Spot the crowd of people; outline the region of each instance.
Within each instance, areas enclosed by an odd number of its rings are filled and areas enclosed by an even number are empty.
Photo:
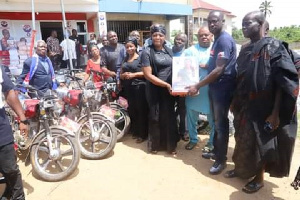
[[[129,106],[128,110],[132,123],[130,132],[138,144],[147,141],[149,153],[155,154],[159,151],[166,151],[175,157],[177,153],[177,143],[182,139],[189,142],[185,145],[185,150],[192,150],[199,141],[197,134],[197,126],[200,114],[207,115],[210,127],[210,134],[209,139],[203,150],[202,158],[216,160],[209,170],[210,175],[220,174],[226,167],[229,132],[228,111],[232,111],[234,117],[235,139],[236,143],[233,155],[234,169],[223,173],[226,178],[238,177],[251,180],[241,189],[247,193],[255,193],[264,186],[264,173],[268,172],[271,176],[278,177],[288,176],[292,158],[294,144],[297,132],[297,122],[295,108],[299,85],[298,80],[298,71],[300,66],[299,57],[288,48],[287,44],[278,40],[267,36],[268,25],[262,12],[256,11],[246,14],[242,22],[243,35],[251,41],[243,45],[238,56],[234,39],[222,29],[225,23],[223,12],[217,11],[211,11],[207,17],[208,27],[201,27],[197,33],[198,43],[186,49],[187,35],[183,33],[178,34],[174,40],[174,47],[166,39],[166,28],[160,24],[153,24],[150,28],[151,38],[146,41],[143,47],[139,45],[140,41],[139,32],[135,30],[130,33],[124,45],[119,43],[117,33],[111,30],[102,39],[103,43],[98,46],[93,34],[88,44],[89,58],[85,72],[84,82],[90,79],[96,82],[103,81],[103,77],[96,74],[91,75],[92,70],[103,72],[105,79],[112,77],[116,79],[118,86],[128,101]],[[55,83],[53,79],[61,49],[54,47],[59,45],[56,32],[52,32],[47,42],[37,41],[36,55],[26,61],[22,73],[17,82],[21,84],[26,81],[41,91],[55,88]],[[191,56],[197,59],[199,67],[199,83],[186,87],[187,91],[186,96],[177,96],[172,93],[172,57]],[[19,170],[15,168],[15,161],[8,173],[14,173],[14,178],[10,181],[12,187],[17,187],[13,195],[22,197],[21,192],[15,192],[20,188],[19,177]],[[70,38],[76,47],[73,59],[80,54],[76,29]],[[13,144],[11,139],[4,143],[0,139],[0,154],[3,155],[3,148]],[[2,84],[2,91],[7,94],[11,87],[5,86],[5,80]],[[297,188],[300,182],[299,173],[292,185]],[[7,175],[7,171],[3,170],[2,163],[8,162],[1,159],[0,171]],[[22,113],[17,112],[23,120]],[[48,47],[49,58],[46,56]],[[4,135],[1,130],[0,137]]]

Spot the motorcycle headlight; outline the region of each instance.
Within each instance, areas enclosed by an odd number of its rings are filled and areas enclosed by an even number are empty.
[[[55,117],[59,117],[62,112],[63,112],[64,108],[64,102],[60,100],[56,100],[54,104],[53,111],[53,112],[55,116]]]
[[[68,89],[64,88],[59,88],[55,91],[57,92],[57,96],[61,99],[65,99],[63,98],[68,97],[68,93],[69,95]]]
[[[93,90],[84,90],[84,95],[86,98],[90,98],[94,96],[94,94]]]

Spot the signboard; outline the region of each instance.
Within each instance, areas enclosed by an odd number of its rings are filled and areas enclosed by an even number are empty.
[[[0,46],[0,55],[1,65],[9,67],[12,74],[16,75],[20,74],[21,70],[22,70],[24,61],[30,56],[30,51],[32,31],[32,21],[28,20],[4,20],[0,19],[0,37],[1,41]],[[37,30],[41,30],[38,22],[36,22],[36,26]],[[35,39],[41,39],[40,32]]]
[[[107,22],[106,13],[104,12],[98,12],[98,16],[99,30],[100,37],[102,37],[102,36],[107,34]]]
[[[173,94],[184,95],[189,91],[185,87],[193,85],[199,82],[199,72],[198,61],[196,57],[188,56],[182,56],[178,57],[173,57],[172,74],[172,92]]]

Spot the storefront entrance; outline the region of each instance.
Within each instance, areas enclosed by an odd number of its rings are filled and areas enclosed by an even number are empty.
[[[40,22],[41,35],[43,40],[46,41],[47,39],[51,34],[52,29],[57,31],[57,38],[59,39],[60,43],[64,38],[62,24],[62,22]]]

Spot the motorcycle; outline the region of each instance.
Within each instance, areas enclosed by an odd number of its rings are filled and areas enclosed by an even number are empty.
[[[95,73],[101,76],[103,81],[104,82],[95,83],[91,80],[86,83],[87,87],[91,88],[96,90],[95,96],[96,98],[91,102],[92,106],[92,109],[96,111],[105,112],[105,109],[103,109],[103,105],[104,105],[115,111],[116,114],[113,117],[114,122],[116,127],[118,131],[117,136],[117,141],[120,141],[123,137],[129,130],[131,121],[129,115],[127,111],[127,103],[120,103],[125,101],[122,98],[118,96],[117,91],[117,85],[115,81],[111,78],[105,80],[104,75],[102,72],[94,71],[96,70],[91,70],[91,76],[92,78],[94,73]]]
[[[31,86],[17,85],[18,88],[22,88],[26,90],[26,94],[21,94],[23,106],[26,118],[30,121],[28,137],[24,138],[19,130],[19,119],[11,109],[5,108],[11,122],[15,140],[15,144],[18,150],[22,151],[29,150],[25,161],[25,165],[28,165],[30,160],[33,169],[40,178],[46,181],[60,181],[71,175],[76,169],[79,163],[80,155],[80,149],[73,132],[60,125],[58,118],[63,109],[62,103],[50,90],[46,92],[44,96],[39,99],[31,99],[28,94],[32,93],[39,97],[37,90]]]
[[[58,94],[65,104],[65,115],[75,120],[80,125],[78,130],[76,133],[76,139],[78,140],[81,152],[83,156],[89,159],[98,159],[105,158],[114,148],[117,141],[116,129],[113,121],[109,119],[104,115],[98,112],[91,112],[90,102],[94,95],[93,91],[84,88],[78,89],[72,89],[70,90],[65,87],[56,89]],[[77,80],[74,76],[66,76],[73,80]],[[76,116],[82,116],[78,118]]]

